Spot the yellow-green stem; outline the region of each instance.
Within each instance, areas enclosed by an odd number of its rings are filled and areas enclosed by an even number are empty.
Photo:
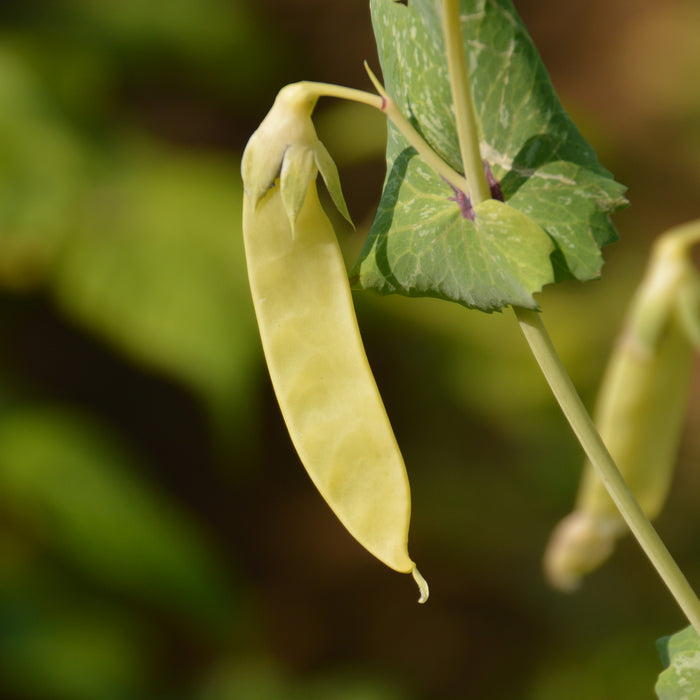
[[[687,580],[630,490],[599,435],[589,415],[560,360],[538,312],[515,307],[515,313],[527,341],[555,397],[589,459],[636,539],[695,630],[700,634],[700,602]]]
[[[375,76],[366,65],[369,75],[379,94],[377,95],[359,90],[331,84],[312,82],[302,83],[311,93],[319,97],[324,96],[349,100],[365,104],[381,111],[387,116],[423,160],[448,182],[457,189],[461,191],[466,191],[466,180],[437,155],[401,112],[395,102],[386,92]]]
[[[449,78],[455,111],[456,125],[462,162],[468,186],[468,192],[473,207],[492,196],[486,179],[479,144],[479,131],[475,114],[461,29],[459,0],[442,0],[442,20],[447,59]]]

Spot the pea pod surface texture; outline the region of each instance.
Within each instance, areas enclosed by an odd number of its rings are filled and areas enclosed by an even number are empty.
[[[421,603],[427,599],[427,587],[408,554],[407,545],[410,516],[410,491],[405,466],[364,350],[354,310],[345,264],[333,228],[319,201],[315,180],[319,167],[333,194],[336,174],[328,164],[327,152],[317,139],[309,118],[313,105],[295,85],[282,90],[272,110],[250,142],[243,163],[245,192],[243,208],[243,230],[249,281],[268,370],[292,442],[313,483],[344,526],[366,549],[394,570],[413,574],[421,590]],[[285,143],[284,132],[276,129],[277,109],[282,110],[279,120],[288,134],[289,120],[296,120],[294,143]],[[265,189],[255,177],[269,178],[270,162],[278,163],[277,178]],[[280,143],[272,150],[269,143]]]
[[[319,491],[350,533],[366,548],[390,567],[405,573],[415,569],[406,549],[410,514],[410,492],[404,463],[366,358],[354,312],[345,266],[332,226],[323,211],[313,182],[297,219],[294,239],[277,184],[260,202],[255,211],[251,202],[244,202],[244,233],[250,284],[269,373],[290,435],[302,462]]]

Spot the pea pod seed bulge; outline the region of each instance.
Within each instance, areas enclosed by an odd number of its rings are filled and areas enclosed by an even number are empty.
[[[319,201],[315,181],[319,164],[327,182],[338,176],[328,169],[327,154],[318,140],[310,120],[313,102],[294,85],[284,89],[263,124],[249,142],[243,162],[244,186],[243,229],[249,280],[263,347],[272,383],[293,444],[311,479],[343,525],[369,551],[388,566],[400,572],[412,572],[421,589],[421,603],[427,598],[427,587],[407,552],[410,511],[410,493],[406,470],[363,347],[353,307],[344,261],[333,229]]]

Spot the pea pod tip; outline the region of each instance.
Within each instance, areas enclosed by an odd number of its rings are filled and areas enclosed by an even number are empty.
[[[416,567],[414,567],[411,572],[412,575],[415,581],[418,586],[420,594],[418,601],[419,604],[423,604],[428,601],[429,595],[429,587],[427,582],[423,576],[420,573]]]

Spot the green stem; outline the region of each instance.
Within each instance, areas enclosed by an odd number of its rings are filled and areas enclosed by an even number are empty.
[[[534,355],[561,408],[589,459],[629,527],[695,630],[700,634],[700,602],[680,569],[640,506],[611,457],[560,360],[538,313],[522,308],[514,308],[517,318]],[[491,197],[480,153],[477,126],[461,32],[459,0],[442,0],[444,34],[450,83],[455,109],[457,130],[462,160],[473,206]]]
[[[467,184],[464,176],[458,173],[440,158],[401,112],[397,105],[387,93],[372,72],[365,66],[374,85],[379,93],[378,95],[355,89],[332,84],[313,82],[300,83],[308,89],[310,95],[332,97],[354,101],[373,107],[383,112],[392,122],[408,142],[417,152],[420,157],[452,186],[461,191],[466,191]]]
[[[449,79],[455,111],[457,131],[462,162],[468,186],[468,193],[473,207],[492,196],[486,178],[479,143],[479,131],[475,114],[461,29],[459,0],[443,0],[442,23],[446,49]]]
[[[554,395],[584,450],[627,524],[671,593],[695,630],[700,634],[700,602],[682,572],[638,503],[611,457],[559,358],[538,312],[516,307],[515,313],[527,341]]]

